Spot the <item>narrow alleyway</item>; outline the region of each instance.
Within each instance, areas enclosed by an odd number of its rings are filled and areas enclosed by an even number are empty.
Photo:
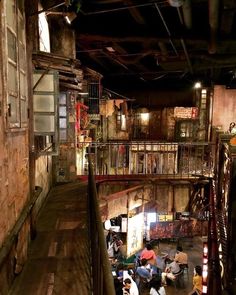
[[[16,280],[10,294],[15,295],[40,295],[61,294],[91,295],[90,284],[91,275],[90,272],[90,259],[87,220],[86,204],[87,200],[87,185],[75,183],[54,187],[52,190],[46,203],[41,212],[37,225],[37,235],[31,246],[29,258],[27,264],[24,266],[23,271]]]

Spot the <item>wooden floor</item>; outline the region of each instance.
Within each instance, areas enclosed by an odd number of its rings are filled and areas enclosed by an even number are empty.
[[[87,194],[87,184],[77,183],[58,186],[52,189],[47,201],[40,214],[37,224],[37,234],[36,239],[32,242],[28,261],[24,267],[22,273],[17,277],[12,289],[10,295],[80,295],[92,295],[91,286],[91,269],[89,239],[87,227],[87,214],[86,210]],[[189,273],[184,275],[184,287],[178,288],[171,286],[166,286],[166,295],[187,295],[192,287],[192,279],[194,266],[202,263],[202,242],[200,238],[189,241],[182,241],[183,250],[189,254]],[[176,248],[176,242],[160,242],[160,252],[168,252],[170,257],[174,256]],[[139,295],[148,295],[148,291]]]
[[[91,281],[90,265],[89,240],[87,226],[87,214],[86,210],[87,194],[87,185],[75,183],[54,187],[49,196],[48,200],[41,213],[37,225],[37,235],[31,246],[29,258],[27,263],[24,267],[23,271],[16,280],[10,294],[15,295],[49,295],[54,294],[67,295],[91,295]]]

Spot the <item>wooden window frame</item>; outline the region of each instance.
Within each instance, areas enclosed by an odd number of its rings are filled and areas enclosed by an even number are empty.
[[[59,90],[59,76],[57,71],[34,70],[34,75],[38,75],[33,79],[37,80],[35,83],[34,88],[33,103],[34,103],[37,95],[47,98],[48,95],[51,99],[53,96],[53,110],[42,110],[34,109],[34,122],[36,122],[36,116],[41,116],[46,118],[50,118],[54,117],[53,123],[54,130],[47,130],[43,131],[41,130],[37,130],[34,123],[35,150],[37,155],[58,155],[59,147],[59,131],[58,108],[59,100],[58,102]],[[45,88],[41,89],[40,83],[44,77],[48,75],[53,76],[53,81],[50,85],[52,89]],[[40,77],[38,80],[36,78]]]
[[[3,19],[4,24],[5,38],[5,46],[6,58],[7,62],[4,71],[6,74],[6,98],[7,96],[6,105],[6,127],[7,131],[15,131],[24,129],[28,127],[28,106],[27,83],[26,54],[25,22],[25,18],[23,4],[23,0],[20,4],[18,0],[13,0],[12,2],[14,5],[13,17],[15,20],[15,28],[10,25],[7,21],[7,19]],[[9,67],[12,66],[15,68],[16,80],[16,89],[9,89],[9,83],[11,77],[9,77]],[[15,44],[14,52],[15,56],[15,60],[11,59],[9,51],[9,41],[8,37],[11,33],[14,38]],[[15,121],[12,115],[12,108],[13,106],[10,100],[10,96],[11,97],[16,100],[15,103]],[[5,0],[4,5],[4,10],[7,14],[7,0]],[[23,60],[22,62],[20,54],[23,54]],[[22,34],[22,38],[20,38],[20,34]],[[22,87],[24,88],[22,92]]]

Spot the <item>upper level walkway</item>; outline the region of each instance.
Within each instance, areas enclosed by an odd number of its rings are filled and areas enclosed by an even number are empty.
[[[92,279],[90,244],[90,240],[88,227],[87,200],[87,183],[74,183],[57,186],[52,189],[46,203],[42,209],[37,224],[37,234],[35,239],[30,246],[30,254],[21,274],[17,278],[10,293],[13,295],[42,295],[61,294],[92,295],[92,289],[91,277]]]

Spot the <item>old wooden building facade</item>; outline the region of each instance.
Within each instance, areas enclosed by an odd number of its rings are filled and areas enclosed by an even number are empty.
[[[235,273],[234,269],[235,257],[235,156],[235,129],[236,89],[226,89],[225,85],[209,85],[180,94],[168,88],[164,94],[161,90],[140,91],[133,89],[122,94],[103,86],[103,74],[80,61],[80,44],[75,28],[66,22],[65,17],[78,16],[79,10],[78,1],[50,1],[51,6],[44,1],[32,0],[0,0],[0,27],[1,31],[0,54],[1,59],[0,70],[0,206],[0,293],[7,294],[15,278],[21,272],[27,258],[29,244],[36,234],[35,222],[50,190],[55,184],[85,180],[88,174],[88,154],[92,160],[95,174],[102,182],[97,185],[102,221],[124,214],[130,218],[130,224],[136,225],[135,216],[141,212],[154,212],[172,224],[179,224],[179,216],[187,212],[191,215],[197,234],[208,235],[206,223],[212,222],[218,229],[213,238],[218,240],[214,245],[209,244],[209,249],[214,249],[221,258],[217,262],[224,266],[224,273],[222,277],[222,286],[227,288],[233,284]],[[163,230],[154,225],[147,234],[154,233]],[[94,55],[93,60],[99,63],[99,57]],[[216,205],[218,211],[213,214]],[[210,199],[216,203],[210,203]]]

